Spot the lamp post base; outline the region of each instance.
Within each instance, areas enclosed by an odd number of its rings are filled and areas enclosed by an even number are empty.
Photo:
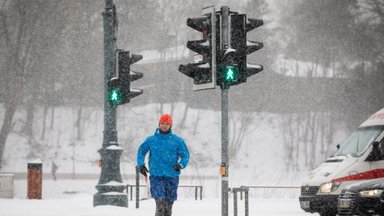
[[[128,195],[124,193],[112,192],[108,192],[110,193],[98,193],[94,194],[93,201],[94,208],[95,207],[101,205],[111,205],[123,207],[128,207]]]

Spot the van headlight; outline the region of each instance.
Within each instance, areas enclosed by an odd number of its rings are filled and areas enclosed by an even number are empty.
[[[340,187],[341,182],[329,182],[322,184],[319,189],[319,193],[328,193],[333,192],[338,189],[339,185]]]
[[[381,189],[374,189],[372,190],[368,190],[360,191],[359,194],[361,197],[380,197],[383,192],[383,190]]]

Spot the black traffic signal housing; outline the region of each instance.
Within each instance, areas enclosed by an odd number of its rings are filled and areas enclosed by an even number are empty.
[[[117,77],[112,77],[109,83],[109,88],[110,88],[108,96],[110,102],[114,105],[118,105],[122,104],[129,103],[131,99],[143,93],[143,90],[130,88],[131,82],[139,79],[143,77],[143,73],[139,72],[135,72],[130,70],[130,65],[131,65],[141,60],[143,57],[142,55],[132,54],[128,51],[118,50],[117,55]]]
[[[248,41],[247,38],[247,32],[248,32],[264,24],[262,19],[254,19],[248,18],[247,20],[246,14],[234,14],[230,16],[231,20],[230,39],[230,47],[235,50],[235,51],[232,57],[235,67],[237,67],[239,73],[237,79],[229,83],[232,85],[239,84],[247,81],[247,78],[263,70],[263,66],[261,65],[247,64],[247,55],[252,53],[262,48],[264,44],[260,42]]]
[[[215,83],[216,59],[217,59],[216,54],[217,48],[216,44],[219,43],[219,35],[215,33],[219,32],[219,15],[215,15],[215,13],[209,13],[202,17],[194,18],[187,18],[187,25],[192,28],[202,33],[203,39],[199,40],[189,41],[187,43],[187,47],[198,54],[202,55],[202,61],[194,63],[182,64],[179,67],[179,71],[184,74],[194,79],[194,86],[203,84],[212,83],[214,88]]]

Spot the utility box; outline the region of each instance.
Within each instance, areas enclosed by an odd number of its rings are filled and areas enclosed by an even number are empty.
[[[42,164],[41,160],[34,160],[36,161],[29,162],[28,165],[28,174],[27,178],[28,184],[27,198],[30,199],[42,199]]]
[[[13,199],[14,197],[14,175],[12,174],[0,174],[0,198],[9,199]]]

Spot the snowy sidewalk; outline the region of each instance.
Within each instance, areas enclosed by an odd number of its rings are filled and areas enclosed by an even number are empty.
[[[93,195],[83,194],[85,195],[79,195],[73,198],[59,199],[27,200],[29,199],[0,199],[0,208],[1,216],[128,216],[149,216],[154,215],[155,208],[155,204],[153,200],[140,201],[140,208],[136,210],[134,202],[129,202],[129,208],[110,206],[101,206],[93,207]],[[300,209],[298,200],[294,199],[287,200],[281,199],[250,199],[250,216],[254,215],[261,216],[299,216],[310,215],[314,216],[314,214],[309,214],[304,212]],[[197,201],[190,199],[182,199],[175,202],[173,212],[173,216],[206,216],[221,215],[221,199],[205,199]],[[244,206],[242,200],[238,205],[238,216],[244,216]],[[229,216],[233,215],[232,203],[229,199],[230,205]]]

